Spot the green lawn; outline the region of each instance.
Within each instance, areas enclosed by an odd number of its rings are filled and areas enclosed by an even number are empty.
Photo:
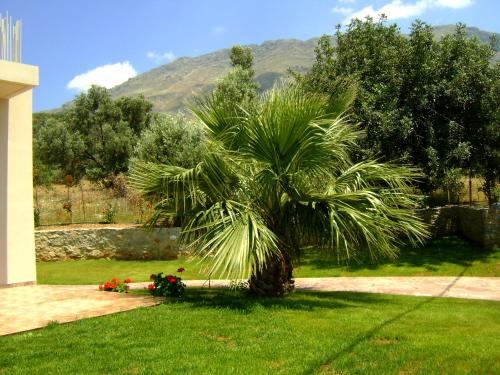
[[[118,314],[61,325],[54,324],[40,330],[0,338],[0,373],[13,374],[285,374],[500,374],[500,325],[500,302],[346,293],[297,292],[285,298],[253,298],[229,290],[189,289],[184,300]]]
[[[349,267],[337,264],[337,259],[330,259],[314,250],[305,250],[300,261],[295,270],[294,277],[361,276],[454,276],[458,275],[473,276],[500,276],[500,249],[488,250],[455,237],[450,237],[433,240],[424,247],[415,249],[410,248],[402,249],[400,255],[397,260],[381,262],[377,264],[367,261],[361,264],[352,263]],[[168,261],[132,261],[98,260],[47,262],[37,263],[38,283],[45,284],[97,284],[115,276],[119,278],[131,277],[133,281],[147,281],[150,274],[160,272],[173,273],[180,266],[186,267],[186,272],[182,275],[187,279],[207,279],[207,275],[202,272],[204,266],[195,261],[190,262],[185,259],[179,259]]]

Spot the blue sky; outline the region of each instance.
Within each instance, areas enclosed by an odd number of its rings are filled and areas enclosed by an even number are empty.
[[[384,12],[405,31],[412,20],[419,18],[435,25],[456,23],[460,21],[485,30],[500,32],[500,1],[496,0],[252,0],[106,0],[0,0],[0,13],[8,12],[15,19],[23,19],[23,62],[40,66],[40,86],[34,93],[34,111],[54,108],[73,98],[78,93],[93,82],[111,86],[178,57],[198,55],[236,44],[260,43],[271,39],[292,38],[305,39],[333,32],[336,24],[346,22],[349,18]]]

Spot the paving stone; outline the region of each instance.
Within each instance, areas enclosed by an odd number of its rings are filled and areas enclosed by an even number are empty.
[[[35,285],[0,289],[0,335],[10,334],[43,327],[52,322],[65,323],[85,318],[94,317],[130,310],[135,308],[155,305],[161,300],[148,296],[133,295],[98,291],[96,286],[73,286]]]

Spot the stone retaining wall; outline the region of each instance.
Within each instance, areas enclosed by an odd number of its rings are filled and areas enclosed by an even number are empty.
[[[496,209],[482,208],[478,208],[467,206],[446,206],[441,207],[426,209],[419,212],[422,217],[430,226],[432,234],[436,236],[451,235],[459,235],[478,243],[488,248],[500,246],[500,210]]]
[[[150,230],[137,227],[127,227],[125,228],[87,228],[40,230],[35,231],[36,256],[38,261],[50,261],[76,259],[96,259],[100,258],[129,260],[150,259],[174,259],[185,250],[180,248],[177,240],[180,233],[180,228],[157,228]],[[447,206],[418,211],[424,221],[430,224],[431,231],[435,236],[452,235],[460,235],[490,248],[500,245],[500,210],[465,206]]]
[[[35,235],[36,257],[38,261],[50,261],[75,259],[96,259],[100,258],[128,260],[151,259],[175,259],[182,251],[179,247],[177,239],[180,233],[180,228],[156,228],[149,230],[137,227],[127,228],[102,228],[78,229],[36,230]]]

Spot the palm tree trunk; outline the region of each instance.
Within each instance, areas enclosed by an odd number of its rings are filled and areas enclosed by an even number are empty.
[[[292,280],[292,276],[293,266],[291,258],[288,254],[284,253],[281,259],[275,258],[269,258],[263,269],[254,273],[249,280],[249,286],[251,293],[257,295],[280,296],[292,291],[294,288],[294,280]]]

